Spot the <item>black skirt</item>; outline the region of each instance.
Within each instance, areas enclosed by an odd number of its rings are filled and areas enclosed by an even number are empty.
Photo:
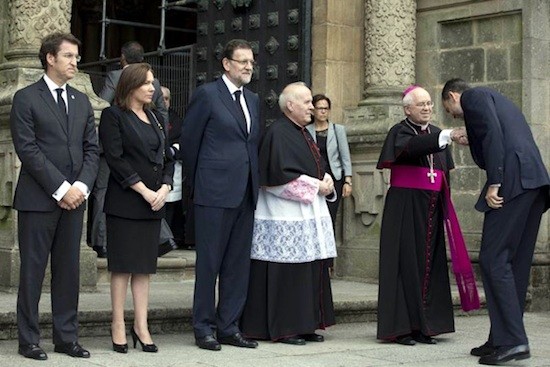
[[[276,341],[282,338],[304,334],[309,334],[315,331],[335,324],[334,310],[328,268],[326,260],[321,260],[307,263],[287,264],[252,260],[251,265],[249,288],[246,304],[242,315],[240,328],[243,334],[250,338]]]
[[[107,240],[107,249],[108,271],[118,273],[151,274],[156,274],[158,249],[161,219],[147,219],[143,220],[123,218],[107,214],[106,218]]]

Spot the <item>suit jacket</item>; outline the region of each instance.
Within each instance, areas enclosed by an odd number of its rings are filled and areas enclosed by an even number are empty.
[[[334,176],[335,180],[342,180],[342,171],[344,176],[352,176],[352,167],[349,146],[345,129],[345,127],[341,125],[329,122],[328,127],[326,148],[330,168]],[[317,138],[315,130],[315,124],[312,123],[306,126],[306,127],[316,143],[317,142]]]
[[[244,122],[235,102],[223,80],[220,78],[216,81],[199,86],[193,94],[185,116],[180,143],[184,163],[186,167],[195,204],[225,208],[237,208],[243,199],[250,176],[254,203],[256,203],[259,185],[258,146],[260,136],[259,103],[258,95],[245,88],[243,93],[250,115],[250,133],[246,132]]]
[[[550,180],[547,171],[526,120],[519,108],[501,94],[491,89],[482,87],[476,87],[463,92],[460,101],[464,114],[464,118],[472,156],[478,166],[486,171],[487,180],[476,204],[476,209],[483,212],[490,210],[485,200],[485,194],[490,184],[502,184],[499,193],[507,203],[527,190],[538,188],[550,184]]]
[[[38,81],[18,91],[14,96],[10,119],[10,125],[14,146],[22,165],[15,192],[14,205],[15,210],[47,212],[55,210],[58,206],[52,195],[65,180],[71,184],[79,180],[91,189],[97,176],[99,160],[99,152],[93,110],[87,96],[79,91],[67,85],[68,122],[61,113],[43,78]],[[86,206],[82,205],[81,210]]]
[[[105,213],[131,219],[159,219],[164,217],[164,209],[154,212],[144,198],[130,187],[141,180],[150,189],[156,191],[164,184],[172,185],[174,162],[167,150],[163,128],[160,124],[160,116],[155,116],[159,122],[157,125],[152,111],[147,111],[153,129],[161,142],[158,149],[152,153],[136,124],[140,123],[133,111],[123,110],[117,106],[112,106],[103,110],[99,127],[99,136],[104,149],[105,158],[110,168],[110,175],[105,198],[104,209]]]
[[[99,97],[103,99],[112,104],[114,100],[116,88],[117,86],[123,71],[123,69],[117,69],[109,72],[106,77],[104,85],[100,93],[99,92]],[[153,85],[155,89],[152,100],[155,108],[159,111],[161,115],[163,120],[162,122],[164,126],[167,126],[169,120],[168,111],[164,102],[161,88],[159,80],[156,77],[153,82]]]

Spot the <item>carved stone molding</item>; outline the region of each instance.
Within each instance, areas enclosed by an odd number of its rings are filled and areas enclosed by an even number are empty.
[[[414,83],[415,79],[416,26],[416,0],[365,0],[365,88],[364,93],[366,97],[392,91],[401,90],[402,86]]]
[[[7,60],[12,61],[21,59],[21,61],[28,60],[28,65],[32,64],[36,65],[36,53],[41,44],[41,40],[44,36],[57,31],[62,32],[66,32],[70,31],[70,22],[71,16],[72,0],[10,0],[9,7],[10,16],[9,21],[9,29],[8,50],[5,56]]]

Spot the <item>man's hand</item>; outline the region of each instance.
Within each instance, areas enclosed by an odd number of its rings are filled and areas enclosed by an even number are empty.
[[[66,210],[72,210],[78,208],[85,200],[85,196],[83,192],[75,186],[71,186],[67,192],[63,197],[58,203],[60,207]]]
[[[497,186],[489,186],[489,187],[486,194],[485,199],[489,207],[493,209],[498,209],[502,207],[504,203],[504,201],[503,197],[498,196],[499,187]]]
[[[469,144],[467,135],[465,127],[460,127],[452,130],[450,136],[452,141],[461,145],[467,145]]]

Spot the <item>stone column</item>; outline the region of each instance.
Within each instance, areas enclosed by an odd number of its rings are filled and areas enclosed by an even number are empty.
[[[0,39],[7,39],[8,43],[3,56],[7,61],[0,64],[0,231],[0,290],[17,290],[19,276],[19,256],[17,234],[17,212],[12,209],[13,196],[20,167],[20,163],[14,150],[9,127],[9,116],[14,95],[16,91],[36,81],[44,74],[38,56],[41,40],[45,35],[55,32],[70,32],[72,0],[42,0],[38,1],[20,0],[10,0],[7,7],[8,17],[8,26],[4,30],[9,36],[1,35]],[[83,242],[81,249],[81,288],[86,289],[95,289],[97,276],[95,254]],[[97,117],[106,103],[94,95],[89,77],[84,74],[77,74],[71,85],[90,95]],[[46,282],[51,278],[47,275]]]
[[[416,23],[416,0],[365,0],[365,61],[364,98],[356,109],[346,110],[344,119],[347,129],[353,164],[353,200],[344,202],[343,243],[339,249],[337,275],[349,278],[368,280],[378,279],[379,236],[381,216],[387,184],[387,175],[376,169],[376,165],[381,147],[389,127],[401,120],[404,116],[401,104],[401,94],[404,88],[415,81]]]

